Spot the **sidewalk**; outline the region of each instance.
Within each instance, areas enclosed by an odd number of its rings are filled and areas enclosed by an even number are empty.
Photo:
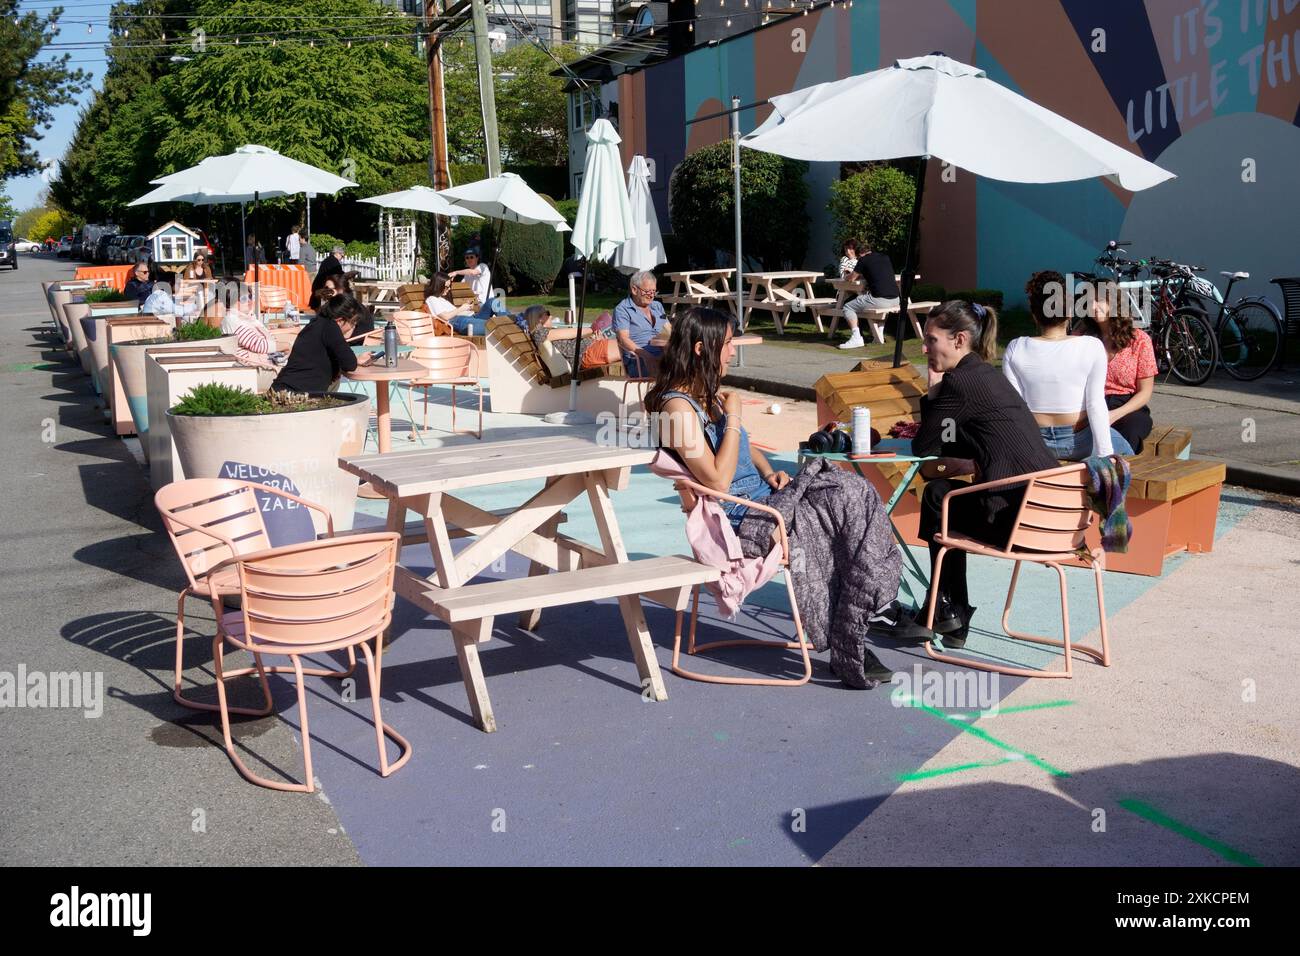
[[[1193,433],[1192,454],[1252,466],[1276,469],[1300,482],[1300,369],[1270,372],[1255,382],[1238,382],[1220,371],[1202,387],[1157,383],[1151,411],[1157,421],[1191,428]],[[829,344],[825,350],[785,346],[770,337],[761,345],[744,348],[744,368],[734,367],[728,380],[746,389],[813,401],[813,384],[824,374],[850,371],[865,356],[865,351],[841,352]]]

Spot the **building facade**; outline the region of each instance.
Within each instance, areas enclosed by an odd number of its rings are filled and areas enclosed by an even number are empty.
[[[1243,293],[1278,295],[1269,278],[1300,274],[1293,224],[1300,220],[1300,191],[1293,179],[1300,143],[1300,5],[1290,0],[1137,0],[1100,4],[1090,0],[855,0],[811,7],[749,13],[742,0],[675,0],[655,29],[655,42],[628,48],[626,36],[581,63],[592,87],[573,94],[597,100],[618,120],[626,160],[638,152],[653,160],[658,172],[652,191],[665,233],[671,229],[667,203],[669,173],[686,154],[728,137],[727,120],[689,121],[721,110],[737,95],[743,104],[891,65],[896,60],[938,51],[979,67],[999,83],[1174,172],[1179,178],[1142,193],[1130,193],[1104,180],[1044,185],[1003,183],[929,163],[923,216],[920,267],[925,279],[953,288],[1001,288],[1009,303],[1022,302],[1024,280],[1034,269],[1085,270],[1108,239],[1124,238],[1135,256],[1166,256],[1222,270],[1251,271]],[[819,268],[832,258],[827,198],[840,164],[813,163],[809,173],[812,242],[806,265]],[[746,133],[769,116],[770,106],[744,110],[740,126]],[[574,128],[570,170],[581,173],[582,132]],[[871,123],[847,106],[845,123]],[[1009,141],[1007,149],[1033,148]]]

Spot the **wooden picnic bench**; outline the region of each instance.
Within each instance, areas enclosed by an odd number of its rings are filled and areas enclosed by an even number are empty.
[[[630,560],[616,519],[610,493],[627,487],[632,467],[649,464],[655,450],[601,445],[586,438],[558,436],[339,459],[340,466],[364,479],[389,500],[387,528],[396,532],[407,530],[406,513],[413,510],[422,520],[423,533],[406,531],[409,539],[428,541],[435,569],[429,577],[400,566],[395,577],[396,593],[449,624],[473,717],[482,731],[494,732],[496,724],[477,649],[490,639],[497,616],[519,613],[519,627],[536,631],[545,608],[616,597],[639,675],[641,692],[660,702],[667,697],[640,601],[643,596],[676,612],[684,609],[694,586],[717,580],[718,570],[681,555]],[[525,481],[541,481],[543,487],[513,511],[492,513],[453,496],[458,490]],[[558,532],[564,508],[585,494],[589,502],[601,541],[597,547]],[[527,578],[475,583],[475,578],[511,549],[531,560]],[[454,537],[474,536],[474,541],[457,552],[449,544]]]
[[[673,292],[660,296],[660,302],[679,308],[700,305],[715,305],[718,299],[724,299],[732,296],[730,281],[735,273],[735,269],[707,269],[673,272],[666,275],[674,284]]]
[[[822,319],[829,317],[831,321],[826,333],[828,338],[833,336],[839,321],[844,315],[844,305],[853,298],[863,293],[864,285],[862,281],[845,278],[827,280],[837,291],[837,296],[831,305],[818,305],[811,309],[819,332],[823,331]],[[895,310],[887,309],[866,309],[859,315],[859,319],[865,319],[876,341],[883,344],[885,340],[885,322]],[[907,312],[918,341],[924,338],[923,323],[930,310],[941,303],[934,301],[909,302]],[[895,274],[896,284],[901,284],[901,276]]]
[[[816,316],[815,309],[834,304],[834,299],[815,297],[813,283],[824,278],[823,273],[806,271],[786,271],[781,272],[745,273],[742,278],[750,285],[742,298],[741,307],[743,311],[739,317],[742,329],[747,328],[750,314],[755,309],[769,312],[772,316],[778,334],[783,334],[787,315],[811,311]],[[734,298],[729,303],[734,316],[736,309]]]

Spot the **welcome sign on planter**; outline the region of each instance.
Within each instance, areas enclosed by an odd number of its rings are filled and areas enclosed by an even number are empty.
[[[312,541],[316,536],[310,509],[296,502],[266,492],[254,490],[256,495],[271,545],[275,547]],[[301,497],[301,492],[289,478],[263,467],[239,462],[227,461],[221,467],[220,477],[253,482],[270,486]]]

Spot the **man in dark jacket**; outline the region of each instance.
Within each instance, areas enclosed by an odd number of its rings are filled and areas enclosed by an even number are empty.
[[[331,276],[340,275],[344,272],[341,261],[346,254],[346,249],[341,245],[335,245],[330,254],[321,261],[316,275],[313,280],[311,289],[312,293],[317,292]]]

